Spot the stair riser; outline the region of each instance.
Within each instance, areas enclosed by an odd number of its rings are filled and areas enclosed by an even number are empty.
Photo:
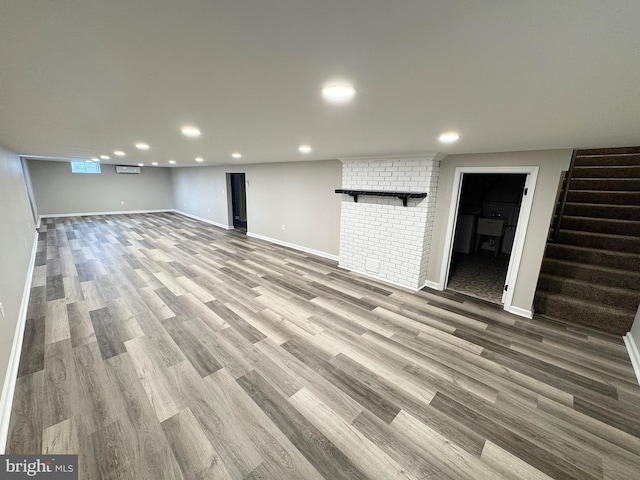
[[[640,178],[640,165],[634,166],[575,166],[572,174],[572,178],[601,178],[599,179],[608,178]]]
[[[640,292],[640,273],[622,270],[618,270],[614,272],[605,271],[599,269],[595,266],[587,264],[582,265],[568,264],[561,260],[549,258],[545,258],[541,272],[543,273],[565,277],[573,279],[585,281],[606,286],[632,289]]]
[[[625,335],[630,329],[633,322],[633,312],[631,311],[627,314],[622,314],[618,312],[599,312],[596,315],[590,306],[576,307],[576,305],[564,302],[563,299],[552,295],[539,294],[536,298],[534,305],[536,312],[568,320],[583,325],[595,328],[619,335]]]
[[[640,179],[633,178],[631,179],[606,179],[584,178],[575,178],[571,180],[570,186],[570,190],[580,190],[605,191],[640,192]]]
[[[564,216],[562,220],[561,227],[568,230],[575,230],[598,233],[634,236],[640,237],[640,222],[619,222],[602,219],[587,218]]]
[[[559,241],[564,244],[581,246],[585,247],[634,253],[640,254],[640,238],[626,237],[602,237],[570,231],[561,230],[560,231]]]
[[[617,192],[577,191],[569,191],[567,195],[567,202],[584,203],[613,204],[614,205],[633,205],[640,206],[640,192]]]
[[[565,203],[564,215],[573,216],[578,216],[625,220],[640,221],[640,208],[635,207],[631,208],[623,205],[605,205],[576,203]]]
[[[577,250],[567,245],[549,243],[547,246],[546,254],[549,258],[562,259],[607,267],[623,269],[634,271],[640,271],[640,256],[631,258],[624,256],[619,256],[612,252],[600,251],[585,252],[581,250]]]
[[[595,284],[591,285],[589,289],[558,277],[541,276],[538,283],[538,289],[550,293],[560,294],[581,300],[596,302],[601,305],[609,305],[613,307],[628,309],[635,311],[640,303],[640,295],[637,291],[613,292],[609,292]]]

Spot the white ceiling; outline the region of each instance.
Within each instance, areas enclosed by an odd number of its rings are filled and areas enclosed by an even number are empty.
[[[460,153],[640,145],[640,1],[598,0],[165,0],[0,0],[0,145],[27,156],[89,158],[121,149],[129,155],[111,163],[166,162],[173,158],[181,165],[193,165],[195,156],[205,157],[205,164],[270,162],[424,152]],[[332,79],[350,80],[359,92],[351,104],[339,106],[324,103],[320,87]],[[455,145],[443,146],[436,138],[447,129],[459,131],[462,139]],[[198,140],[184,137],[179,130],[184,124],[196,125],[204,132]],[[301,143],[309,143],[314,150],[305,157],[296,150]],[[132,144],[141,141],[151,144],[149,152],[138,152]],[[244,154],[240,162],[230,157],[234,150]]]

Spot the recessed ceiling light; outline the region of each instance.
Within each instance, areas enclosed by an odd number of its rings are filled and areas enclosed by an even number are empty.
[[[177,162],[175,160],[169,160],[169,162],[167,163],[174,164]]]
[[[90,163],[93,161],[91,160],[85,160],[85,163]]]
[[[138,163],[139,168],[140,167],[143,167],[144,165],[144,163]]]
[[[205,160],[201,157],[196,157],[195,160],[196,162],[201,163]]]
[[[299,147],[299,151],[304,154],[306,154],[310,153],[312,149],[311,148],[309,145],[302,145]]]
[[[439,136],[439,141],[443,143],[452,143],[457,141],[460,137],[459,133],[453,132],[445,132]]]
[[[156,166],[158,165],[158,162],[151,162],[151,165]]]
[[[148,144],[144,143],[137,143],[136,142],[135,147],[141,150],[149,150],[150,148],[150,146]]]
[[[201,134],[200,130],[196,127],[192,126],[185,126],[181,128],[181,132],[186,136],[191,137],[199,137]]]
[[[114,154],[114,155],[122,157],[123,156],[125,156],[125,152],[117,150],[113,152]]]
[[[332,83],[334,84],[329,84],[322,88],[322,93],[324,98],[328,101],[334,103],[345,103],[351,100],[354,96],[356,92],[355,88],[351,85],[343,83]]]
[[[98,158],[94,157],[90,159],[92,160],[91,161],[95,162],[99,162],[100,160]]]
[[[104,160],[107,160],[111,158],[107,155],[101,155],[100,158]]]
[[[239,153],[237,152],[233,152],[235,153],[232,153],[232,157],[236,159],[239,159],[243,156]]]

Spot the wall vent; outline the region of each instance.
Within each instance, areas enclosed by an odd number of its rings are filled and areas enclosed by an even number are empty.
[[[121,174],[140,174],[141,172],[141,168],[137,166],[128,166],[118,165],[114,168],[116,168],[116,173]]]

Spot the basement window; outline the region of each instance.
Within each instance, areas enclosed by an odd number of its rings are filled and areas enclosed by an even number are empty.
[[[100,174],[101,172],[100,164],[92,162],[71,162],[71,173],[88,174]]]

